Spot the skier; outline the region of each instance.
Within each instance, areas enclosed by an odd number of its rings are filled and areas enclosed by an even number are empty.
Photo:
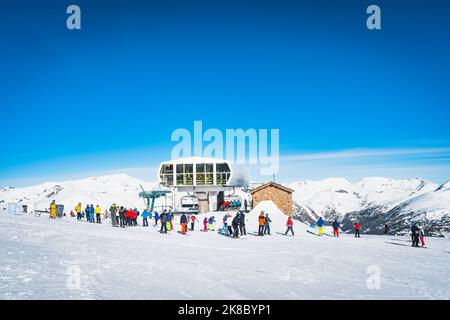
[[[287,229],[285,233],[285,235],[287,235],[289,230],[290,232],[291,230],[292,236],[294,236],[293,225],[293,221],[289,215],[286,225],[287,225]]]
[[[166,223],[167,221],[167,213],[165,209],[162,214],[161,214],[159,218],[161,222],[161,226],[160,231],[162,233],[167,233]]]
[[[421,245],[423,247],[425,247],[424,234],[423,229],[420,229],[419,234]]]
[[[85,210],[86,222],[89,222],[89,213],[90,209],[89,208],[89,204],[87,204]]]
[[[170,211],[166,213],[166,229],[167,231],[171,231],[172,229],[172,212],[169,210]]]
[[[384,234],[388,234],[389,230],[389,226],[386,224],[384,226]]]
[[[94,223],[95,221],[94,216],[95,210],[93,206],[93,204],[91,204],[89,208],[89,218],[91,223]]]
[[[174,213],[173,215],[172,210],[169,210],[168,216],[168,220],[170,224],[170,229],[168,230],[173,230],[173,223]]]
[[[340,225],[337,220],[338,219],[335,219],[332,225],[333,229],[333,236],[335,237],[339,237],[339,231]]]
[[[204,229],[203,231],[206,231],[204,232],[208,231],[208,219],[206,216],[203,221]]]
[[[356,237],[360,238],[360,224],[357,222],[355,222],[354,225],[355,233],[355,237]]]
[[[411,228],[413,242],[412,240],[412,247],[419,247],[419,237],[420,239],[419,232],[419,228],[415,225],[414,224]]]
[[[271,219],[270,219],[268,214],[266,212],[265,217],[265,219],[264,232],[262,233],[266,234],[271,235],[270,230],[270,223],[272,222]]]
[[[208,230],[213,231],[214,231],[214,228],[215,218],[216,217],[212,216],[208,219]]]
[[[154,216],[155,218],[155,226],[159,225],[158,224],[158,221],[160,217],[159,213],[156,211],[155,212]]]
[[[261,212],[258,218],[259,227],[258,232],[258,236],[263,236],[265,222],[265,218],[264,211],[261,211]]]
[[[318,221],[317,222],[318,230],[318,234],[319,236],[323,236],[323,229],[324,223],[322,217],[319,217]]]
[[[245,216],[244,212],[240,211],[239,212],[239,224],[240,234],[242,235],[246,235],[245,220]]]
[[[77,219],[79,221],[81,221],[81,213],[82,209],[81,202],[80,204],[79,202],[75,208]]]
[[[191,224],[191,231],[195,231],[194,230],[195,221],[199,222],[198,221],[197,217],[193,214],[193,216],[192,214],[190,218]]]
[[[110,208],[111,218],[111,222],[113,226],[116,226],[118,223],[116,214],[117,212],[117,206],[113,203]]]
[[[148,227],[148,217],[149,215],[146,208],[142,213],[143,225],[143,227]]]
[[[50,218],[55,219],[57,215],[57,209],[55,200],[53,200],[50,205]]]
[[[96,221],[97,223],[101,223],[101,209],[99,205],[96,205],[95,211],[96,215]]]
[[[187,230],[187,223],[188,221],[186,215],[183,213],[180,218],[181,230],[181,234],[186,234]]]
[[[121,228],[125,228],[126,223],[125,210],[125,209],[122,205],[119,210],[119,214],[120,226]]]
[[[228,233],[230,236],[230,238],[233,234],[233,230],[232,226],[233,222],[233,218],[231,214],[227,214],[227,223]],[[242,232],[242,227],[240,228],[241,230]],[[240,219],[241,218],[237,219],[240,220]]]
[[[233,238],[239,238],[239,213],[237,213],[235,217],[234,217],[232,221],[232,225],[234,233],[233,234]]]

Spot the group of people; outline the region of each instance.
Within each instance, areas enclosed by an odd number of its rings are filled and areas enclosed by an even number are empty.
[[[156,211],[153,213],[146,209],[141,214],[136,208],[132,209],[112,204],[109,209],[112,225],[124,228],[138,225],[137,219],[141,215],[143,227],[149,227],[149,220],[154,219],[154,226],[160,225],[160,233],[166,233],[174,229],[173,223],[174,217],[172,210],[165,210],[160,214]],[[241,236],[246,235],[245,218],[245,212],[238,210],[234,216],[230,213],[226,213],[223,218],[223,225],[219,232],[234,238]],[[71,216],[76,216],[77,220],[81,221],[85,218],[87,222],[94,223],[102,223],[100,205],[87,204],[83,211],[82,204],[78,203],[75,207],[75,214],[71,210]],[[181,234],[187,234],[189,230],[194,231],[196,223],[200,223],[195,214],[186,214],[184,213],[180,215]],[[257,236],[271,235],[270,225],[272,221],[268,213],[261,211],[258,217],[258,231]],[[422,229],[415,225],[411,226],[411,238],[413,247],[425,246],[424,233]],[[214,216],[205,216],[202,222],[204,227],[199,231],[214,231],[214,225],[216,221]],[[316,223],[319,237],[324,234],[324,228],[325,222],[321,216]],[[289,231],[294,237],[293,224],[293,219],[289,216],[286,223],[287,228],[284,235],[288,235]],[[332,224],[334,238],[340,236],[340,225],[336,218]],[[50,205],[50,218],[56,218],[57,214],[57,206],[54,199]],[[354,222],[354,237],[361,238],[360,231],[361,227],[359,222]],[[389,233],[389,227],[385,223],[384,230],[384,234]],[[108,210],[105,210],[104,218],[108,218]],[[240,205],[239,199],[235,205]]]
[[[232,210],[239,209],[241,206],[242,205],[241,200],[237,199],[235,200],[228,201],[230,200],[223,201],[222,205],[219,207],[223,210]]]
[[[419,247],[419,240],[420,242],[422,247],[425,247],[424,234],[423,230],[416,225],[414,223],[411,228],[411,233],[412,247]]]

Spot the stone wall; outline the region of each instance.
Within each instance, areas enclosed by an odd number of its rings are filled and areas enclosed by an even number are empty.
[[[253,208],[257,206],[260,201],[270,200],[276,204],[282,212],[283,211],[287,215],[292,215],[293,211],[293,205],[292,194],[286,191],[281,189],[274,186],[269,186],[257,191],[252,194]]]

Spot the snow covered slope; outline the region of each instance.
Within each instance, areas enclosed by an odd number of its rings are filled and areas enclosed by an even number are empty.
[[[450,240],[445,238],[426,238],[427,249],[412,248],[407,237],[364,235],[359,239],[345,234],[338,238],[328,237],[318,237],[301,231],[300,223],[294,221],[295,237],[279,235],[286,230],[272,227],[272,236],[257,237],[251,234],[237,239],[222,236],[216,232],[200,232],[198,227],[187,235],[182,235],[174,231],[161,235],[151,220],[149,227],[113,228],[107,220],[100,224],[77,222],[75,218],[66,217],[56,220],[51,220],[43,216],[25,215],[17,216],[0,212],[0,299],[181,299],[374,299],[450,299],[449,255]],[[380,286],[375,289],[367,285],[373,274],[373,268],[380,268]],[[175,230],[180,228],[176,221]]]

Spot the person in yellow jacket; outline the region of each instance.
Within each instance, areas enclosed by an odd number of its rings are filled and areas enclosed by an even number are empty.
[[[54,199],[50,205],[50,218],[51,218],[55,219],[57,215],[57,209],[56,204]]]
[[[78,203],[76,207],[75,205],[75,209],[77,216],[77,220],[79,220],[79,222],[82,218],[81,213],[82,208],[81,203]]]
[[[97,205],[95,209],[96,217],[96,221],[97,223],[101,223],[101,209],[99,205]]]

